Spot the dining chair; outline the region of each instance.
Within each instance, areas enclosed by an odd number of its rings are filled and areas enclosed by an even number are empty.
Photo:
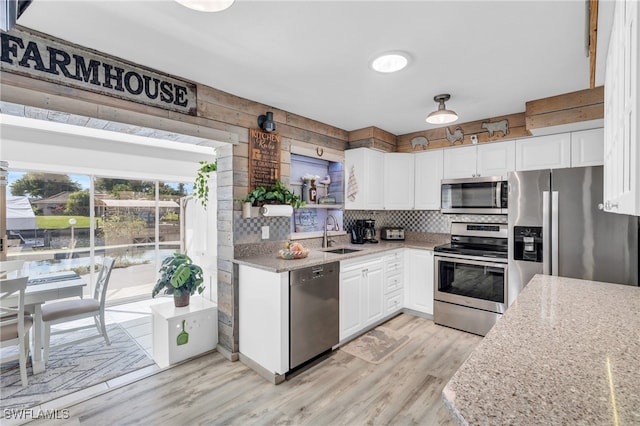
[[[45,303],[42,307],[42,319],[45,331],[44,346],[45,344],[43,357],[45,362],[48,360],[50,345],[51,334],[51,326],[57,324],[93,317],[95,325],[98,330],[99,334],[103,336],[107,345],[111,345],[107,333],[105,319],[105,309],[106,293],[115,259],[110,257],[105,257],[96,282],[93,298],[83,298],[50,303]],[[93,326],[81,326],[57,331],[53,334],[59,334],[87,328]],[[89,336],[84,338],[78,339],[59,345],[60,346],[77,343],[96,337],[97,336]]]
[[[20,260],[0,261],[0,277],[8,276],[9,273],[16,271],[21,271],[23,267],[25,260]]]
[[[4,348],[10,346],[18,346],[18,354],[5,357],[0,362],[5,363],[5,362],[19,360],[21,382],[23,387],[28,384],[27,375],[27,359],[29,348],[29,331],[33,323],[33,319],[29,314],[25,315],[24,306],[25,293],[28,277],[24,277],[0,279],[0,348]]]

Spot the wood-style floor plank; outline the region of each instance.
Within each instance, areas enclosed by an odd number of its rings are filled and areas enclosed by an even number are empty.
[[[475,346],[481,341],[481,337],[436,325],[431,321],[402,313],[383,325],[410,336],[409,342],[379,365],[372,364],[340,350],[335,351],[326,359],[277,386],[270,384],[240,362],[231,363],[217,353],[209,354],[70,407],[68,421],[57,420],[56,424],[118,425],[122,424],[169,425],[216,424],[235,425],[261,424],[287,425],[453,425],[452,421],[441,399],[442,389]]]

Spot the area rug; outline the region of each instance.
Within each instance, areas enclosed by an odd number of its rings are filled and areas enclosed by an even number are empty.
[[[52,336],[52,345],[68,339],[69,334],[78,339],[84,335],[96,334],[97,338],[57,348],[52,346],[45,371],[36,375],[32,374],[31,365],[28,366],[28,384],[24,389],[21,385],[18,362],[3,365],[0,369],[0,409],[27,409],[83,389],[129,373],[153,364],[153,360],[145,352],[118,324],[107,325],[107,331],[112,345],[107,346],[104,339],[98,335],[96,328],[61,334],[57,336]]]
[[[410,339],[410,337],[390,328],[382,327],[378,327],[361,336],[341,347],[340,349],[352,355],[374,364],[379,364],[407,343]]]

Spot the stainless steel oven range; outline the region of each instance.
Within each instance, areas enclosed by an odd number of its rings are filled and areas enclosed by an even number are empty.
[[[451,243],[435,247],[434,319],[435,323],[484,336],[505,311],[508,305],[508,224],[453,222],[451,226]]]

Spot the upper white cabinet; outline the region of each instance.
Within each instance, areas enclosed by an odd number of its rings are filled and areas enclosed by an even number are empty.
[[[477,145],[477,175],[482,177],[493,176],[507,176],[508,172],[515,170],[515,140],[505,142],[481,144]]]
[[[345,151],[345,174],[344,178],[345,192],[345,209],[358,210],[365,210],[369,209],[378,210],[384,209],[384,199],[383,195],[384,179],[384,153],[366,148],[358,148]]]
[[[549,169],[566,168],[571,167],[571,137],[570,133],[556,134],[529,138],[516,141],[516,170],[521,171],[530,170]]]
[[[636,0],[623,0],[615,2],[614,19],[606,63],[605,86],[604,163],[604,209],[609,212],[640,216],[640,131],[638,100],[640,96],[638,57],[640,48],[640,32],[638,28],[640,21],[640,8]]]
[[[384,153],[384,208],[391,210],[405,210],[414,208],[414,184],[415,180],[414,173],[414,154],[410,153]]]
[[[441,181],[443,178],[443,150],[440,149],[436,150],[429,150],[415,154],[415,174],[414,197],[414,208],[420,210],[439,210],[441,207]]]
[[[466,146],[445,149],[443,156],[443,177],[447,179],[471,177],[502,176],[506,176],[508,172],[514,170],[515,156],[515,141],[508,141],[504,142],[500,142]]]
[[[604,128],[586,130],[571,133],[571,167],[576,167],[595,166],[602,165],[604,161]]]
[[[475,177],[477,173],[476,168],[476,146],[463,146],[459,147],[443,149],[443,178],[447,179],[469,177]]]

